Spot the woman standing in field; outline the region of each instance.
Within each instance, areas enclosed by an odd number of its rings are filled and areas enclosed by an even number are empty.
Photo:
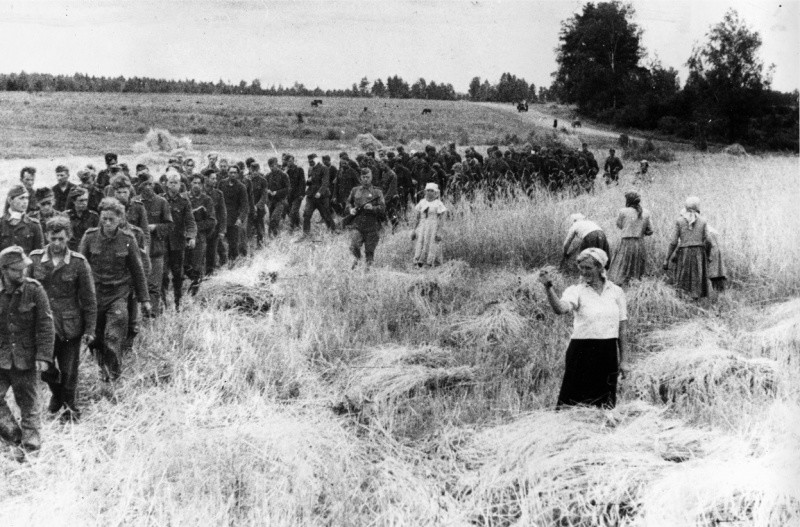
[[[26,188],[22,185],[15,185],[9,190],[6,200],[4,213],[0,221],[0,250],[16,245],[21,246],[26,255],[36,249],[40,249],[44,247],[42,229],[38,221],[30,217],[27,213],[30,197]]]
[[[624,375],[626,368],[624,357],[626,346],[627,311],[625,294],[622,289],[607,279],[605,269],[608,258],[605,252],[596,248],[590,248],[581,252],[577,259],[582,283],[568,287],[559,299],[554,289],[552,278],[547,270],[540,271],[539,280],[545,287],[549,303],[556,314],[574,313],[574,323],[572,335],[566,352],[565,371],[556,408],[583,404],[606,408],[615,407],[618,375]]]
[[[668,270],[671,261],[675,263],[674,276],[674,283],[693,299],[707,297],[709,288],[708,278],[706,245],[708,241],[707,225],[706,221],[700,214],[700,199],[693,196],[686,199],[684,210],[676,221],[672,239],[669,246],[663,266],[664,270]]]
[[[614,283],[622,285],[626,283],[631,279],[640,279],[645,272],[646,256],[643,237],[653,235],[649,211],[641,207],[639,194],[635,192],[629,192],[625,194],[626,202],[625,208],[620,209],[616,224],[622,232],[622,237],[620,245],[614,255],[609,272],[609,277]]]
[[[416,221],[411,238],[415,242],[414,261],[417,267],[440,265],[443,261],[443,249],[441,245],[440,225],[442,216],[447,210],[445,206],[439,198],[439,186],[435,183],[427,183],[425,189],[425,196],[415,207]]]

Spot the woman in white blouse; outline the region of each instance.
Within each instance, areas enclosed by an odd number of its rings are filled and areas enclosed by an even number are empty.
[[[574,313],[574,324],[571,339],[566,352],[565,371],[556,407],[586,404],[606,408],[613,408],[616,402],[617,375],[624,375],[626,368],[625,362],[627,311],[625,295],[622,289],[607,279],[604,270],[609,258],[603,250],[590,248],[581,252],[577,260],[582,283],[568,287],[559,299],[553,287],[552,278],[547,270],[540,271],[539,279],[545,287],[549,303],[556,314]]]

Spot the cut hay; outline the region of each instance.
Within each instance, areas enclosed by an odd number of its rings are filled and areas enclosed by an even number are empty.
[[[741,440],[735,440],[710,453],[706,458],[691,461],[668,470],[647,488],[642,497],[642,524],[663,527],[678,525],[744,525],[762,527],[797,525],[800,514],[800,461],[800,406],[777,401],[767,411],[764,418],[750,425],[752,430]]]
[[[764,315],[763,320],[755,330],[745,333],[738,338],[736,347],[753,355],[759,355],[772,358],[782,365],[788,365],[795,369],[800,368],[800,298],[773,307]]]
[[[383,144],[376,138],[370,133],[364,133],[356,136],[356,143],[361,150],[366,151],[376,151],[384,148]]]
[[[727,146],[722,150],[723,153],[734,156],[746,156],[747,154],[746,150],[742,145],[737,143],[732,144]]]
[[[396,403],[399,399],[439,390],[457,387],[474,382],[476,375],[476,368],[457,365],[456,358],[451,351],[433,346],[418,348],[392,346],[374,350],[359,364],[353,365],[353,375],[345,389],[345,399],[347,406],[353,410],[361,410],[367,404],[383,405]]]
[[[151,128],[147,133],[142,141],[138,142],[133,145],[134,150],[141,153],[148,152],[156,152],[167,153],[192,151],[192,142],[190,137],[177,137],[171,134],[168,130],[155,128]]]
[[[672,325],[666,328],[653,331],[647,334],[645,340],[649,351],[659,351],[671,348],[694,348],[700,346],[718,346],[728,330],[717,322],[705,319],[700,319]]]
[[[646,326],[661,327],[667,323],[685,319],[701,311],[698,307],[682,300],[675,288],[667,284],[661,279],[652,279],[648,278],[641,281],[633,281],[626,291],[629,320],[637,320],[640,326]]]
[[[748,400],[759,397],[770,397],[775,394],[780,374],[779,365],[774,361],[762,358],[751,358],[713,346],[702,346],[692,350],[681,348],[671,348],[650,356],[638,362],[632,372],[629,387],[636,395],[656,403],[665,403],[677,408],[693,410],[706,405],[728,405],[733,398]]]
[[[427,146],[435,146],[431,140],[427,139],[422,140],[414,139],[409,142],[406,146],[406,151],[410,153],[411,151],[424,152]]]
[[[285,296],[284,282],[287,278],[283,272],[286,268],[285,261],[263,258],[247,267],[223,271],[202,282],[197,297],[199,301],[216,308],[224,310],[229,309],[237,310],[243,313],[253,315],[267,312],[279,303]]]
[[[459,337],[471,343],[478,345],[493,345],[499,342],[507,342],[521,339],[528,325],[528,320],[520,313],[516,303],[509,301],[487,303],[478,315],[465,317],[454,323],[452,328],[454,336]]]
[[[706,455],[705,445],[714,439],[713,433],[685,427],[681,422],[664,418],[662,411],[643,403],[629,403],[610,411],[585,408],[574,408],[561,411],[539,411],[518,419],[512,423],[488,429],[474,436],[463,452],[469,463],[480,468],[465,474],[460,481],[462,494],[469,497],[469,512],[475,523],[486,525],[616,525],[630,523],[641,507],[640,493],[649,483],[674,464]]]

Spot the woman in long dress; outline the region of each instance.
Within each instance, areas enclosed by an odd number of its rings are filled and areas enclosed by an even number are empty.
[[[416,222],[411,240],[415,241],[414,262],[418,267],[440,265],[443,261],[443,253],[440,233],[442,217],[447,210],[445,206],[439,198],[439,189],[436,183],[427,183],[425,189],[425,197],[415,206]]]
[[[640,279],[644,273],[646,262],[646,254],[643,237],[653,235],[649,211],[641,207],[639,194],[635,192],[629,192],[625,194],[626,202],[625,208],[620,209],[616,224],[621,231],[621,242],[613,257],[609,272],[609,277],[611,281],[619,285],[623,285],[631,279]]]
[[[707,261],[707,246],[708,238],[706,221],[700,214],[700,199],[693,196],[686,199],[684,210],[676,221],[672,239],[663,266],[667,271],[671,262],[675,263],[673,279],[675,284],[693,299],[697,299],[708,296],[709,288]]]

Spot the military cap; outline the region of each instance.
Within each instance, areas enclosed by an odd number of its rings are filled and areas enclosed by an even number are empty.
[[[347,152],[343,152],[345,151],[339,153],[339,158],[347,158],[349,157],[347,153]]]
[[[331,160],[330,155],[326,155],[328,154],[324,155],[323,155],[321,159],[324,161],[329,161]]]
[[[310,160],[311,160],[317,157],[317,154],[315,153],[310,153],[312,154],[308,154],[307,158]]]
[[[39,202],[54,198],[54,193],[52,189],[48,187],[43,187],[35,190],[35,195],[36,201]]]
[[[69,168],[64,165],[58,165],[55,170],[56,173],[66,172],[69,173]]]
[[[115,164],[118,158],[117,154],[113,153],[106,153],[105,156],[105,160],[106,164]]]
[[[248,157],[245,161],[245,165],[249,167],[251,165],[257,161],[252,157]]]
[[[15,245],[6,248],[0,251],[0,268],[5,268],[16,263],[23,262],[26,266],[31,264],[33,262],[26,256],[22,247]]]

